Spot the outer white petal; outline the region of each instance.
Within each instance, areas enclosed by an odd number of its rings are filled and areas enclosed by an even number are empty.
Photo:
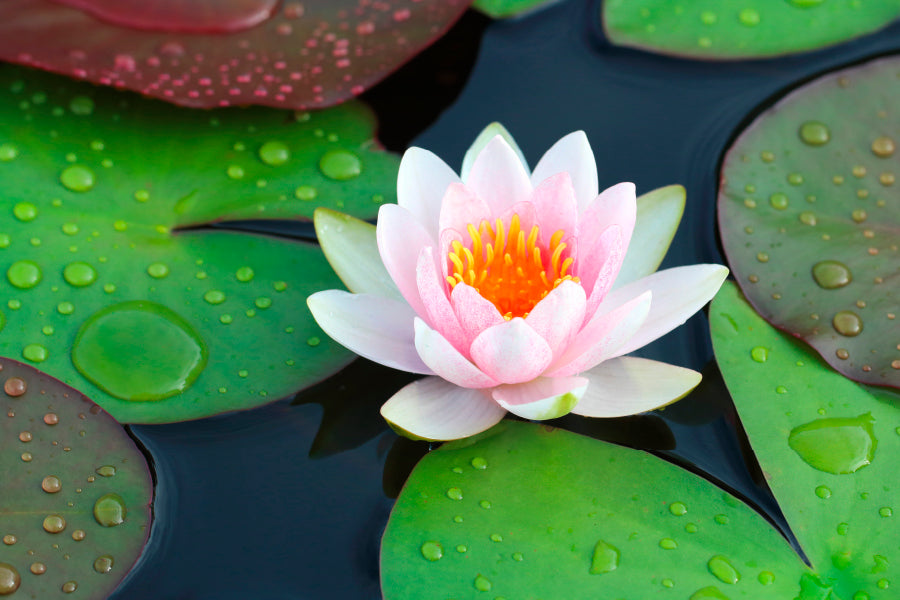
[[[644,194],[637,198],[636,220],[630,244],[613,288],[617,288],[651,274],[659,267],[673,239],[683,214],[685,203],[685,189],[679,185],[670,185]]]
[[[671,403],[683,397],[699,384],[702,375],[694,371],[660,362],[636,357],[622,357],[609,360],[582,374],[590,383],[586,392],[571,412],[590,417],[617,417],[631,415],[652,410]]]
[[[408,372],[426,374],[433,374],[419,356],[415,346],[414,322],[415,314],[406,302],[367,294],[353,294],[339,290],[328,290],[313,294],[307,299],[307,303],[316,321],[326,334],[355,353],[386,366]]]
[[[499,216],[516,203],[530,200],[533,189],[526,169],[522,164],[516,153],[501,136],[494,136],[477,156],[465,181],[466,186],[487,203],[493,214]]]
[[[398,204],[412,213],[416,219],[434,239],[438,239],[438,222],[443,195],[450,184],[461,181],[454,171],[432,152],[416,147],[411,147],[404,153],[399,169],[397,186]]]
[[[728,274],[728,268],[714,264],[699,264],[673,268],[660,271],[610,292],[598,310],[606,312],[626,302],[632,298],[648,290],[652,291],[653,298],[647,318],[637,332],[618,349],[610,358],[627,354],[655,340],[682,324],[713,298]]]
[[[486,374],[473,364],[462,354],[454,348],[450,342],[439,333],[428,326],[421,318],[414,319],[416,350],[424,363],[437,375],[460,387],[471,388],[485,388],[494,387],[499,383]]]
[[[532,175],[532,185],[536,186],[549,177],[561,172],[568,172],[571,177],[580,213],[595,199],[599,192],[599,186],[595,159],[586,135],[583,131],[577,131],[567,135],[555,143],[542,157],[535,168]]]
[[[541,377],[526,383],[500,386],[492,391],[493,399],[505,409],[525,419],[543,420],[557,418],[569,413],[577,404],[588,386],[588,380],[583,377],[550,378]]]
[[[317,236],[324,254],[332,267],[349,290],[353,292],[370,294],[402,300],[402,296],[381,260],[377,247],[375,226],[351,216],[326,208],[317,208],[314,214],[314,222]]]
[[[474,435],[491,427],[501,420],[507,411],[491,399],[489,391],[461,388],[437,377],[428,377],[409,384],[400,390],[381,407],[381,414],[392,425],[419,438],[430,440],[447,440],[458,439]]]
[[[492,139],[497,136],[501,136],[516,153],[526,171],[529,169],[526,159],[512,136],[504,126],[498,122],[493,122],[486,127],[477,137],[466,153],[462,164],[461,175],[462,179],[466,181],[477,156]]]

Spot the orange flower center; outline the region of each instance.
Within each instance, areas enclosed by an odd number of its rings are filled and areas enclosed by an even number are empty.
[[[521,229],[519,216],[513,213],[507,233],[501,220],[497,219],[493,228],[485,219],[476,229],[474,223],[466,226],[471,240],[468,247],[457,241],[452,241],[452,249],[448,252],[449,270],[452,274],[446,278],[452,290],[458,283],[465,283],[473,287],[486,299],[493,303],[506,320],[527,316],[536,304],[563,281],[570,280],[577,283],[580,279],[566,273],[573,263],[573,257],[561,258],[567,245],[561,241],[565,234],[563,230],[555,231],[545,249],[538,245],[539,227],[534,225],[528,233]]]

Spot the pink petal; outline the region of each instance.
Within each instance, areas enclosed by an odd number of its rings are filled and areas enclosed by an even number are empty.
[[[454,183],[448,187],[442,200],[439,221],[439,230],[453,229],[463,235],[463,239],[469,238],[467,227],[470,223],[477,229],[483,220],[492,221],[492,217],[490,209],[486,202],[474,194],[468,187],[461,183]]]
[[[629,353],[655,340],[683,323],[713,298],[728,274],[728,269],[724,266],[712,264],[699,264],[674,268],[660,271],[610,292],[606,299],[600,306],[599,311],[608,311],[625,303],[636,295],[646,291],[652,291],[653,297],[661,300],[652,304],[648,315],[638,331],[612,355],[617,356]]]
[[[516,153],[501,136],[497,136],[488,143],[475,160],[468,178],[465,182],[474,192],[490,206],[492,214],[499,215],[517,202],[530,199],[532,187],[527,173]]]
[[[584,289],[578,284],[572,281],[563,281],[560,285],[551,291],[548,295],[538,302],[525,319],[526,323],[547,342],[553,353],[554,357],[558,357],[569,345],[574,337],[579,331],[584,320],[586,300]]]
[[[548,178],[535,188],[532,197],[537,223],[540,228],[543,240],[548,241],[556,231],[563,230],[567,237],[575,235],[578,218],[578,209],[570,174],[563,172]]]
[[[408,210],[435,241],[439,236],[438,226],[441,207],[441,201],[449,185],[460,181],[455,172],[438,157],[430,151],[411,146],[404,154],[400,164],[397,183],[397,204]]]
[[[611,187],[605,190],[594,200],[586,208],[579,221],[578,238],[584,240],[592,240],[598,238],[603,231],[612,224],[620,227],[623,246],[627,249],[630,242],[636,219],[636,202],[635,187],[633,183],[624,182]]]
[[[590,382],[587,391],[572,412],[589,417],[621,417],[649,411],[671,403],[683,397],[699,384],[702,375],[694,371],[660,362],[636,357],[620,357],[608,360],[583,374]]]
[[[647,316],[651,306],[651,292],[646,292],[640,296],[608,312],[596,314],[591,320],[578,334],[565,352],[547,370],[547,376],[560,377],[581,373],[614,356],[619,355],[615,352],[638,331]]]
[[[582,285],[589,290],[586,313],[590,320],[613,285],[622,266],[626,253],[626,249],[622,242],[621,229],[616,225],[612,225],[604,231],[601,235],[583,254],[579,267],[585,267],[585,271],[578,270]]]
[[[494,304],[487,300],[474,288],[464,283],[459,283],[453,289],[450,296],[450,301],[465,335],[468,345],[485,329],[504,322],[503,318]]]
[[[392,425],[419,438],[430,440],[448,440],[464,438],[481,432],[498,423],[507,412],[491,399],[489,391],[461,388],[437,377],[427,377],[407,385],[390,398],[381,408],[381,414]]]
[[[584,131],[578,131],[570,134],[557,141],[542,157],[535,168],[531,177],[532,183],[535,187],[548,178],[562,172],[568,172],[571,178],[576,199],[579,213],[583,212],[590,202],[596,198],[598,193],[598,180],[595,159]]]
[[[450,275],[451,265],[448,256],[454,241],[464,244],[468,236],[465,239],[461,233],[453,229],[445,229],[440,232],[439,246],[440,250],[439,257],[441,272],[444,278]]]
[[[359,355],[386,366],[408,372],[426,374],[432,373],[419,356],[415,344],[414,322],[415,316],[412,310],[405,302],[367,294],[352,294],[338,290],[328,290],[313,294],[306,300],[311,312],[323,331],[338,342]]]
[[[460,387],[473,388],[487,388],[496,386],[499,382],[493,379],[484,373],[451,345],[442,335],[429,327],[423,320],[416,318],[414,322],[415,334],[415,347],[421,359],[435,374]]]
[[[470,350],[471,356],[480,369],[497,381],[504,383],[521,383],[533,379],[542,373],[552,359],[552,351],[546,341],[538,334],[521,318],[516,318],[485,330],[474,339]]]
[[[467,353],[468,349],[467,339],[448,298],[448,285],[444,279],[439,276],[434,257],[434,248],[426,247],[420,252],[417,268],[417,282],[418,290],[426,311],[427,323],[462,353]]]
[[[427,312],[420,298],[416,280],[418,256],[423,248],[436,245],[434,240],[409,211],[397,205],[387,204],[380,207],[376,232],[376,236],[379,253],[385,266],[404,298],[420,316],[425,317]]]
[[[513,385],[502,385],[492,391],[493,398],[500,406],[516,415],[527,419],[542,420],[557,418],[569,413],[577,404],[588,386],[588,379],[581,377],[566,377],[560,378],[540,377],[529,382]]]
[[[534,206],[530,201],[522,201],[514,204],[506,209],[499,217],[504,226],[507,248],[509,248],[510,233],[510,227],[513,215],[517,215],[519,222],[519,230],[525,233],[526,240],[533,225],[537,224]],[[514,241],[512,247],[516,247]]]

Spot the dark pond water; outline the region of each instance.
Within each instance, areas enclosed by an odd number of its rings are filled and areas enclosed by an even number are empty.
[[[820,52],[783,59],[712,64],[673,59],[608,46],[596,21],[600,2],[569,0],[523,19],[496,23],[468,14],[446,40],[367,95],[382,116],[382,140],[398,152],[412,140],[458,167],[467,146],[489,121],[500,120],[512,131],[531,163],[560,136],[584,128],[592,143],[599,167],[601,188],[623,180],[635,181],[640,193],[669,183],[683,183],[689,192],[683,225],[663,266],[722,261],[714,228],[714,204],[719,158],[734,134],[775,96],[820,72],[900,49],[900,24],[869,37]],[[396,438],[378,417],[378,407],[409,378],[362,361],[298,398],[252,411],[183,424],[131,428],[153,457],[158,479],[155,526],[144,558],[115,596],[118,600],[379,599],[378,546],[393,500],[409,471],[428,446]],[[783,523],[768,492],[755,484],[759,474],[715,370],[703,315],[643,351],[641,355],[706,371],[705,384],[690,397],[660,413],[617,420],[560,419],[560,427],[652,451],[714,479],[752,503],[779,526]],[[272,229],[288,235],[309,236],[309,228],[278,224]]]

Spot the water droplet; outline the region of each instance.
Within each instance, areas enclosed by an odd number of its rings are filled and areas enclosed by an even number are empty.
[[[45,361],[48,357],[48,352],[47,348],[39,344],[28,344],[23,349],[22,356],[29,361],[38,363]]]
[[[34,287],[39,284],[42,279],[42,272],[39,266],[35,262],[27,260],[21,260],[13,263],[7,271],[7,278],[10,284],[19,289],[29,289]]]
[[[852,473],[869,464],[873,461],[877,441],[874,436],[873,425],[874,420],[869,413],[852,418],[839,418],[819,419],[794,428],[790,433],[788,441],[791,448],[808,464],[818,470],[834,474]]]
[[[446,492],[446,496],[453,500],[462,500],[463,496],[461,489],[457,487],[451,487]]]
[[[852,280],[852,275],[850,270],[844,263],[833,260],[825,260],[815,264],[812,269],[812,275],[816,283],[821,287],[825,289],[835,289],[848,285]]]
[[[303,185],[305,186],[300,186],[295,189],[295,195],[298,199],[307,201],[315,199],[317,196],[317,189],[311,186]]]
[[[61,489],[61,483],[58,477],[54,476],[46,476],[42,481],[41,486],[44,492],[51,493],[58,493]]]
[[[80,165],[73,165],[63,170],[60,176],[60,181],[64,187],[75,192],[86,192],[92,189],[95,184],[95,175],[93,171],[87,167]]]
[[[271,307],[272,302],[271,298],[267,297],[260,297],[255,299],[254,303],[257,308],[264,309]]]
[[[63,273],[64,279],[71,285],[77,287],[84,287],[93,283],[97,277],[97,272],[91,265],[85,262],[73,262],[66,266]]]
[[[124,522],[127,511],[124,501],[119,495],[112,493],[103,495],[96,501],[93,510],[93,512],[96,522],[105,527],[112,527],[120,524]]]
[[[98,475],[105,477],[110,477],[115,476],[116,472],[116,467],[109,465],[105,465],[97,468],[95,471]]]
[[[806,225],[811,226],[815,226],[817,223],[817,218],[815,214],[811,211],[802,211],[798,216],[799,221]]]
[[[739,20],[743,25],[752,27],[758,25],[760,21],[760,17],[759,13],[755,10],[750,8],[746,8],[741,10],[739,14]]]
[[[9,377],[4,383],[4,390],[7,395],[11,397],[18,397],[23,395],[27,390],[27,383],[22,379],[18,377]]]
[[[822,499],[827,499],[831,497],[832,493],[830,489],[823,485],[819,485],[821,486],[816,487],[815,492],[818,497]]]
[[[4,162],[8,162],[13,160],[17,157],[19,153],[18,148],[13,144],[9,143],[0,144],[0,161]]]
[[[709,586],[699,590],[692,595],[689,600],[729,600],[729,597],[724,594],[714,586]]]
[[[223,291],[217,290],[209,290],[203,296],[205,301],[210,304],[215,305],[221,304],[225,301],[226,297]]]
[[[237,280],[244,283],[249,282],[253,280],[255,274],[252,268],[248,266],[244,266],[237,269],[235,275]]]
[[[78,529],[72,532],[72,539],[75,541],[82,541],[84,540],[86,536],[86,532],[82,529]]]
[[[94,570],[99,573],[104,574],[108,573],[112,570],[114,563],[114,558],[110,555],[104,555],[99,557],[94,561],[93,566]]]
[[[486,459],[482,457],[474,457],[470,463],[472,467],[479,470],[483,470],[487,468],[488,464]]]
[[[165,264],[160,262],[156,262],[151,264],[147,266],[147,274],[154,278],[158,279],[165,278],[169,273],[169,267]]]
[[[871,151],[877,156],[881,158],[886,158],[892,156],[896,149],[895,142],[890,137],[882,136],[877,138],[872,142]]]
[[[73,114],[84,116],[85,115],[89,115],[93,112],[94,106],[94,102],[91,98],[84,96],[76,96],[71,99],[69,106],[70,109]]]
[[[66,525],[65,519],[58,515],[48,515],[43,521],[43,529],[49,533],[57,533],[61,532],[65,529]]]
[[[846,310],[837,312],[832,320],[832,324],[835,330],[840,334],[849,337],[854,337],[860,334],[863,329],[863,323],[860,317],[852,311]]]
[[[19,587],[21,582],[19,574],[13,566],[7,563],[0,563],[0,595],[9,595],[15,592]]]
[[[686,505],[680,502],[675,502],[669,505],[669,509],[670,513],[676,516],[681,516],[685,515],[688,511]]]
[[[72,351],[72,360],[79,372],[103,390],[118,398],[126,400],[159,400],[182,392],[192,385],[206,365],[207,349],[199,335],[189,323],[168,308],[148,301],[129,301],[104,308],[87,319],[78,332]]]
[[[65,315],[69,315],[73,313],[75,308],[71,302],[62,302],[57,305],[57,310],[60,314]]]
[[[13,545],[16,543],[17,539],[15,535],[9,534],[7,534],[2,537],[4,545]]]
[[[498,533],[492,533],[489,537],[492,542],[494,542],[498,543],[503,541],[502,535]]]
[[[479,506],[484,509],[490,509],[492,506],[491,502],[487,500],[482,500],[479,502]]]
[[[427,541],[422,544],[420,549],[423,557],[428,560],[433,562],[443,558],[443,547],[438,541]]]
[[[677,548],[677,543],[674,539],[668,538],[664,538],[659,541],[659,547],[663,549],[670,550]]]
[[[714,12],[706,10],[702,12],[700,16],[701,22],[705,25],[714,25],[717,21],[717,16]]]
[[[68,581],[62,585],[61,590],[65,593],[74,593],[77,589],[77,582],[73,581]]]
[[[312,336],[307,339],[307,345],[314,347],[318,346],[321,342],[320,338],[316,336]]]
[[[786,194],[780,193],[776,193],[771,195],[769,199],[770,205],[774,208],[778,210],[785,210],[789,205],[789,200]]]
[[[830,130],[825,124],[817,121],[807,121],[800,126],[799,135],[802,141],[808,145],[815,146],[821,146],[827,144],[830,139]]]
[[[714,520],[717,524],[724,525],[728,524],[730,520],[728,516],[724,514],[718,514],[714,516]]]
[[[768,571],[763,571],[759,573],[757,578],[760,584],[765,585],[770,585],[774,582],[775,578],[774,574]]]
[[[262,162],[271,166],[279,166],[288,162],[291,156],[288,146],[282,142],[278,141],[270,141],[263,144],[259,150],[259,156]]]
[[[323,175],[331,179],[341,181],[352,179],[360,175],[362,167],[360,160],[356,155],[346,150],[331,150],[322,156],[319,162],[319,167]]]
[[[39,562],[35,562],[30,565],[29,569],[32,574],[37,575],[43,575],[46,571],[46,564]]]
[[[490,591],[492,588],[492,583],[487,578],[480,574],[478,574],[475,579],[473,583],[476,590],[483,591]]]
[[[226,170],[227,176],[231,179],[238,180],[244,178],[244,170],[241,166],[237,165],[229,165]]]
[[[888,507],[883,507],[879,509],[879,515],[884,518],[891,517],[893,513],[892,508]]]
[[[596,543],[594,548],[590,570],[590,574],[602,574],[611,572],[617,569],[619,563],[620,553],[618,549],[605,541],[601,540]]]
[[[801,8],[808,8],[817,6],[823,3],[826,0],[787,0],[792,5]]]
[[[731,584],[736,584],[740,579],[740,574],[727,558],[721,555],[716,555],[711,558],[707,564],[709,572],[724,583]]]
[[[521,552],[516,552],[512,554],[513,561],[514,560],[520,562],[524,560],[524,556]]]
[[[769,352],[767,348],[761,346],[757,346],[751,349],[751,357],[755,362],[763,363],[767,360]]]

